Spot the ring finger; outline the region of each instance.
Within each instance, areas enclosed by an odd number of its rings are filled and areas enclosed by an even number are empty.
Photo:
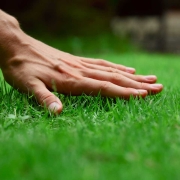
[[[161,91],[163,87],[161,84],[151,84],[143,82],[138,82],[123,75],[122,74],[106,72],[95,70],[88,70],[90,71],[86,71],[84,75],[86,77],[103,81],[107,81],[117,85],[119,86],[131,88],[138,89],[142,89],[146,90],[150,93],[157,93]]]
[[[81,64],[87,68],[91,69],[98,70],[106,72],[117,73],[127,77],[131,79],[139,82],[154,83],[155,83],[157,79],[156,76],[152,75],[144,76],[140,75],[136,75],[125,72],[111,67],[107,67],[96,65],[86,63],[82,62],[83,63]]]

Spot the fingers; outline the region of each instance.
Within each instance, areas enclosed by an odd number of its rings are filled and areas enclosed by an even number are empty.
[[[119,86],[130,88],[138,89],[142,89],[146,90],[150,93],[160,93],[158,92],[162,91],[163,87],[161,84],[151,84],[143,82],[139,82],[135,80],[129,78],[123,75],[117,73],[113,73],[100,71],[94,70],[89,70],[91,71],[86,71],[86,72],[85,76],[89,78],[95,79],[97,80],[110,82]],[[143,77],[139,77],[140,79]],[[154,78],[153,75],[152,78]]]
[[[81,58],[80,56],[81,61],[89,64],[103,66],[103,67],[107,67],[116,69],[126,72],[133,74],[135,73],[135,69],[130,67],[128,67],[121,65],[112,63],[104,60],[99,59],[85,58]]]
[[[45,107],[46,107],[52,112],[56,114],[59,114],[62,110],[62,106],[63,108],[61,101],[52,93],[47,89],[43,82],[37,79],[35,79],[31,85],[31,89],[30,89],[35,96],[38,102]]]
[[[80,82],[78,86],[75,87],[78,89],[82,89],[82,92],[80,93],[84,93],[88,95],[98,95],[99,93],[100,92],[102,96],[111,97],[121,97],[125,99],[128,99],[131,95],[136,97],[136,96],[140,97],[139,96],[145,97],[148,94],[146,90],[141,89],[127,88],[119,86],[107,81],[102,81],[89,78],[87,78],[85,77],[81,83]]]
[[[86,63],[83,62],[83,64],[82,62],[83,66],[89,69],[96,70],[100,70],[105,72],[118,73],[127,77],[131,79],[139,82],[154,83],[155,83],[157,79],[156,76],[152,75],[144,76],[140,75],[136,75],[125,72],[121,70],[115,69],[111,67],[106,67],[98,65],[97,65]]]

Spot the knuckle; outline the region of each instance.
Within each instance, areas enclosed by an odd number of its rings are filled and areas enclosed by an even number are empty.
[[[43,93],[39,90],[35,92],[35,96],[37,97],[40,104],[43,105],[47,103],[50,98],[51,100],[54,99],[54,95],[53,94],[49,94]]]
[[[59,63],[54,63],[53,68],[56,70],[61,72],[62,71],[66,68],[63,63],[57,62]]]
[[[139,83],[139,88],[142,89],[146,88],[145,87],[145,84],[142,82]]]
[[[105,65],[106,64],[105,60],[101,59],[99,59],[97,60],[100,65]]]
[[[108,67],[108,71],[110,72],[114,72],[114,69],[112,67]]]
[[[83,68],[79,70],[79,74],[82,76],[87,76],[91,74],[91,70],[87,68]]]
[[[26,81],[26,83],[24,84],[28,91],[32,92],[33,90],[33,88],[34,90],[37,85],[37,82],[35,81],[33,77],[29,77]],[[33,93],[34,93],[34,92],[33,91]]]
[[[85,69],[78,69],[78,70],[74,68],[70,68],[65,65],[61,65],[59,64],[55,67],[59,72],[60,73],[61,73],[62,78],[63,76],[63,81],[67,81],[65,80],[69,81],[69,79],[71,79],[78,80],[82,78],[82,74],[86,73],[85,72]]]
[[[134,75],[134,79],[137,81],[143,81],[144,80],[143,76],[139,75]]]
[[[116,81],[120,79],[119,74],[118,74],[114,72],[112,74],[111,72],[112,80],[114,80]]]
[[[100,89],[104,91],[108,90],[110,88],[111,84],[110,82],[105,81],[101,83]]]

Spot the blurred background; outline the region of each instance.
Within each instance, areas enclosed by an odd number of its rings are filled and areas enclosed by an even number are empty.
[[[58,0],[60,1],[52,0],[7,0],[0,2],[0,8],[10,14],[16,17],[19,21],[23,30],[36,38],[41,40],[50,45],[68,52],[76,54],[92,53],[115,52],[135,51],[142,50],[160,52],[167,52],[180,53],[180,0],[153,0],[149,1],[139,0],[75,0]]]

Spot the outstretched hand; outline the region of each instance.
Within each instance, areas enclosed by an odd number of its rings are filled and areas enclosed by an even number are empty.
[[[88,95],[96,95],[100,92],[102,96],[128,98],[132,95],[145,97],[149,93],[159,93],[163,87],[161,84],[154,84],[157,78],[153,75],[148,76],[138,75],[134,75],[135,69],[116,64],[103,60],[80,57],[63,52],[53,48],[27,35],[20,29],[18,32],[14,31],[14,42],[6,52],[5,60],[1,63],[1,67],[5,80],[20,91],[27,93],[33,93],[40,104],[48,107],[52,111],[59,114],[62,110],[62,103],[51,91],[55,90],[60,93],[75,95],[80,95],[84,93]]]

